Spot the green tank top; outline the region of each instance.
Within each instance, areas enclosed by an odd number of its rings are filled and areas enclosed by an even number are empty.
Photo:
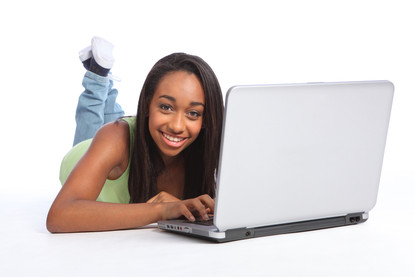
[[[132,146],[134,141],[135,117],[127,117],[121,119],[125,121],[129,124],[130,134],[130,160],[127,167],[125,171],[119,178],[115,180],[111,180],[107,179],[103,187],[101,192],[96,200],[101,202],[122,203],[129,203],[130,197],[128,190],[128,182],[130,166],[131,162]],[[60,169],[60,174],[59,178],[62,185],[64,184],[70,173],[74,167],[88,149],[91,143],[92,139],[88,139],[75,145],[65,156],[62,161]]]

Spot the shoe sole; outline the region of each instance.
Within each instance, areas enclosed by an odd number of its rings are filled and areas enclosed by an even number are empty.
[[[91,42],[92,54],[96,62],[102,67],[108,69],[112,68],[112,67],[114,63],[114,59],[112,55],[112,51],[114,47],[111,43],[102,38],[98,37],[93,37]]]

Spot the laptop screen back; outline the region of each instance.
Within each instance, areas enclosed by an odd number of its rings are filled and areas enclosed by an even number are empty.
[[[222,231],[242,227],[252,227],[322,218],[356,212],[367,212],[373,208],[376,202],[393,94],[393,84],[387,81],[328,83],[258,86],[234,86],[227,92],[224,129],[222,140],[214,224]]]

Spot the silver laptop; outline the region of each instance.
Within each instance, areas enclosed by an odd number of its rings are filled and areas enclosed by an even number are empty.
[[[234,86],[227,92],[220,158],[217,180],[217,192],[213,222],[190,223],[186,220],[170,220],[158,222],[158,228],[182,234],[222,242],[278,234],[313,230],[361,223],[367,220],[369,211],[374,207],[376,202],[394,90],[393,84],[388,81],[366,81],[358,82]]]

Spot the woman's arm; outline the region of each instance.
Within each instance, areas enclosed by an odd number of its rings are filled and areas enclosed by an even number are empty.
[[[206,195],[183,201],[163,203],[117,204],[100,202],[96,200],[107,178],[114,179],[120,176],[128,166],[129,154],[129,132],[128,125],[123,122],[118,124],[113,123],[107,124],[98,131],[89,149],[74,168],[66,181],[51,207],[47,219],[47,229],[51,232],[99,231],[134,228],[156,222],[163,219],[177,218],[183,215],[190,220],[195,220],[192,212],[206,217],[206,209],[213,210],[214,202],[210,197]]]

